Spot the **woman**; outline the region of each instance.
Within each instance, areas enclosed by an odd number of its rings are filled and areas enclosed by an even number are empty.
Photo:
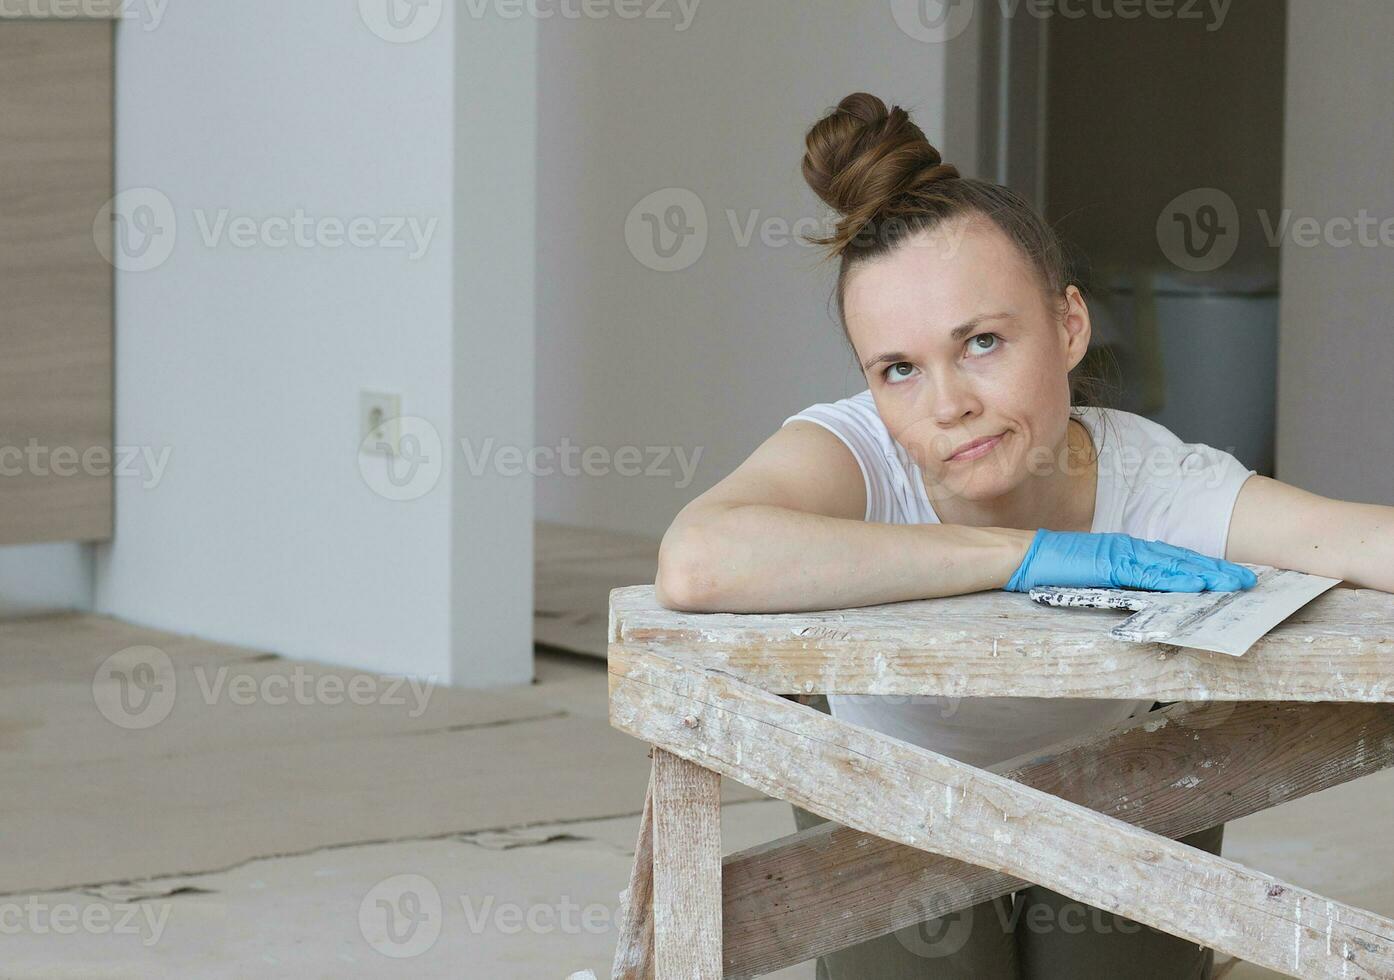
[[[868,383],[864,393],[794,414],[735,471],[682,509],[662,541],[655,593],[664,606],[691,611],[787,611],[851,607],[1001,588],[1024,591],[1038,584],[1115,586],[1177,591],[1244,589],[1256,579],[1240,562],[1267,564],[1345,579],[1355,586],[1394,591],[1394,508],[1327,499],[1254,473],[1225,451],[1183,442],[1160,425],[1128,412],[1071,405],[1071,381],[1090,344],[1090,314],[1052,231],[1025,201],[1004,187],[959,176],[900,108],[856,92],[807,133],[803,175],[820,198],[842,215],[833,237],[813,240],[841,260],[836,293],[844,331]],[[837,980],[943,977],[1205,977],[1213,951],[1034,886],[1012,895],[820,959],[819,977]],[[831,714],[981,767],[1148,710],[1153,702],[1127,700],[830,696]],[[1182,839],[1219,854],[1223,825]],[[821,819],[795,808],[801,829]]]

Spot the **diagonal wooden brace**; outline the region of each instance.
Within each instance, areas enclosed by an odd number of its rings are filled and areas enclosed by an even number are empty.
[[[1273,702],[1176,703],[1121,726],[1064,742],[994,766],[990,771],[1174,839],[1394,766],[1394,705]],[[725,977],[733,979],[759,976],[1024,887],[1021,879],[830,823],[819,825],[726,857],[723,868]]]
[[[1394,978],[1394,921],[1329,899],[1032,787],[793,704],[711,668],[692,667],[646,647],[612,644],[609,657],[611,722],[616,727],[690,761],[818,813],[848,827],[1044,885],[1072,898],[1294,976]]]

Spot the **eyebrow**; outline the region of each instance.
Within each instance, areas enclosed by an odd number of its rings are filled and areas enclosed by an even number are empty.
[[[1000,312],[988,314],[981,314],[952,329],[949,333],[949,339],[956,342],[964,339],[984,322],[992,320],[1013,318],[1013,314],[1008,312]],[[885,362],[895,362],[912,360],[909,354],[901,351],[890,351],[873,356],[862,364],[863,370],[870,370],[873,366]]]

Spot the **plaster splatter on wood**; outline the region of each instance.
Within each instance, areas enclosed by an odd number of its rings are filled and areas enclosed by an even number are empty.
[[[1133,614],[1126,610],[1065,610],[1042,607],[1025,594],[998,590],[841,609],[749,614],[680,612],[659,605],[650,584],[616,588],[610,595],[611,644],[660,644],[692,668],[720,670],[781,695],[806,693],[1183,700],[1257,700],[1375,702],[1394,703],[1394,594],[1371,589],[1331,588],[1263,635],[1242,657],[1157,643],[1149,646],[1110,636],[1110,629]]]
[[[1030,599],[1045,605],[1135,610],[1135,614],[1113,628],[1109,635],[1117,639],[1140,643],[1161,643],[1240,656],[1269,631],[1313,599],[1339,583],[1337,579],[1268,566],[1247,564],[1258,576],[1258,582],[1248,590],[1229,592],[1161,592],[1121,589],[1043,587],[1030,590]]]

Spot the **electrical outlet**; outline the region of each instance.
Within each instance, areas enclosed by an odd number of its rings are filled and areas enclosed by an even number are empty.
[[[360,394],[360,452],[396,456],[399,451],[400,428],[398,419],[400,415],[400,396],[396,394],[363,390]]]

